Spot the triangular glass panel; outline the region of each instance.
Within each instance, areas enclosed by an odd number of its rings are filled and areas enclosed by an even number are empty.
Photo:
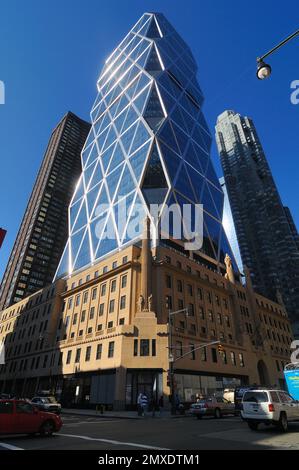
[[[149,56],[150,47],[150,45],[138,59],[136,62],[141,68],[144,68],[146,61],[147,63],[148,54]]]
[[[120,180],[120,177],[124,167],[124,165],[120,165],[120,166],[113,171],[113,172],[108,175],[106,179],[108,191],[109,191],[110,198],[111,202],[114,198],[115,191],[118,184]]]
[[[164,202],[168,189],[168,185],[165,176],[156,144],[154,143],[147,165],[144,178],[141,189],[144,197],[148,205],[153,204],[161,204]]]
[[[129,163],[131,167],[136,178],[137,182],[139,182],[148,152],[150,144],[150,142],[149,142],[142,147],[130,157]]]
[[[102,213],[95,219],[90,223],[90,229],[91,239],[93,254],[94,255],[96,251],[98,245],[108,216],[108,211],[104,211],[106,212]]]
[[[100,117],[96,123],[94,125],[94,131],[96,135],[97,136],[105,130],[110,123],[111,121],[108,111],[106,111],[106,113]]]
[[[62,256],[57,270],[55,276],[54,280],[58,279],[67,275],[70,274],[71,268],[70,270],[70,265],[69,240],[66,245]]]
[[[178,147],[176,139],[175,139],[173,131],[171,126],[168,120],[167,120],[160,129],[159,128],[158,135],[159,139],[163,140],[169,147],[177,153],[181,153]]]
[[[195,125],[192,135],[192,138],[203,150],[207,152],[208,151],[207,149],[205,140],[203,136],[204,132],[198,125]]]
[[[73,265],[78,253],[79,248],[86,231],[86,229],[83,229],[71,236],[70,240],[71,250],[71,264]]]
[[[163,103],[168,115],[169,115],[173,108],[176,104],[176,102],[166,90],[161,86],[159,86],[159,90]]]
[[[168,175],[170,179],[173,183],[177,174],[179,168],[182,163],[182,159],[178,157],[175,153],[170,150],[170,148],[165,145],[161,142],[160,143],[159,141],[162,154],[162,157],[166,166]]]
[[[123,146],[126,153],[127,155],[129,152],[129,150],[132,143],[133,139],[138,123],[135,123],[131,128],[126,131],[121,137],[121,142]]]
[[[99,153],[98,150],[96,143],[94,143],[94,144],[90,150],[90,153],[89,153],[84,166],[86,167],[88,164],[88,166],[96,159],[97,159]]]
[[[159,231],[161,237],[166,239],[170,237],[174,238],[174,234],[180,238],[182,232],[181,230],[182,226],[181,219],[181,211],[172,191],[167,199],[166,205],[162,211],[162,212],[159,224]]]
[[[135,196],[135,192],[132,192],[120,201],[119,203],[115,204],[113,208],[114,212],[114,217],[117,230],[119,237],[119,239],[122,239],[126,223],[127,223],[131,207]]]
[[[97,199],[92,212],[91,217],[91,218],[95,218],[96,217],[107,210],[110,204],[110,202],[108,198],[107,190],[106,189],[105,182],[103,182]]]
[[[150,82],[150,80],[143,72],[140,77],[134,93],[134,96],[137,96],[141,90],[143,90]]]
[[[100,183],[95,186],[88,192],[86,196],[88,212],[89,213],[89,217],[91,217],[94,206],[99,194],[101,187],[101,183]]]
[[[120,99],[117,100],[109,109],[110,113],[112,117],[113,118],[120,114],[123,109],[128,105],[129,101],[127,97],[123,94]]]
[[[201,200],[201,196],[204,185],[204,178],[190,166],[186,162],[186,168],[189,176],[191,180],[194,191],[197,197],[197,201],[199,204]]]
[[[151,136],[144,125],[140,119],[138,126],[135,136],[130,149],[130,154],[132,154],[150,138]]]
[[[214,186],[207,183],[209,186],[209,188],[214,204],[215,205],[219,220],[223,219],[222,218],[223,209],[223,205],[224,197],[223,192],[215,188]]]
[[[150,88],[151,87],[148,87],[135,99],[133,103],[134,105],[137,109],[140,114],[144,113],[143,112],[144,107],[147,100],[148,95]]]
[[[172,123],[172,125],[180,150],[180,154],[183,155],[185,151],[189,140],[188,141],[188,136],[174,123]]]
[[[115,131],[113,126],[114,125],[110,126],[109,132],[107,136],[104,144],[101,150],[103,152],[109,147],[110,147],[112,143],[116,140],[117,136]]]
[[[135,182],[134,182],[130,171],[127,165],[125,165],[125,168],[123,173],[122,174],[119,186],[117,191],[115,195],[114,202],[118,202],[119,199],[125,196],[135,189]]]
[[[153,44],[150,51],[145,67],[144,67],[147,72],[153,75],[155,75],[160,72],[161,72],[162,69],[160,61],[154,44]]]
[[[203,236],[203,244],[201,250],[204,253],[208,256],[212,258],[217,260],[217,255],[216,255],[214,246],[210,238],[206,225],[205,220],[206,215],[204,212]]]
[[[85,190],[84,185],[83,176],[82,174],[79,180],[75,189],[75,191],[71,204],[73,204],[81,198],[84,194]]]
[[[135,93],[136,86],[137,86],[140,76],[139,76],[135,78],[135,79],[131,84],[125,91],[126,95],[131,99],[132,99]],[[140,72],[138,68],[137,70],[139,72]]]
[[[159,126],[165,117],[157,91],[155,85],[153,85],[149,97],[143,116],[151,128],[154,130]]]
[[[85,266],[91,262],[90,244],[89,237],[89,233],[88,229],[87,229],[84,236],[83,241],[80,248],[76,259],[74,262],[73,266],[73,270],[76,270],[81,268]]]
[[[73,233],[80,229],[87,224],[87,212],[85,199],[84,198],[78,215],[78,216],[72,229],[72,233]]]
[[[103,152],[102,149],[105,143],[106,139],[111,127],[111,125],[105,129],[98,137],[97,135],[97,144],[99,149],[101,153]]]
[[[101,159],[101,160],[103,167],[105,173],[107,169],[108,168],[111,157],[116,146],[115,144],[115,146],[111,146],[106,152],[102,154]]]
[[[122,243],[123,244],[127,243],[133,239],[141,236],[143,232],[144,222],[146,215],[145,205],[137,193],[132,209],[128,223],[126,227]]]
[[[87,189],[92,178],[93,173],[97,164],[97,161],[95,161],[85,169],[83,174],[85,183],[85,188]]]
[[[182,116],[180,112],[180,107],[178,106],[176,106],[173,110],[171,114],[171,119],[176,122],[175,123],[179,125],[182,130],[185,130],[185,125]]]
[[[132,106],[130,106],[128,110],[128,112],[122,128],[122,132],[126,129],[127,129],[138,119],[138,115]]]
[[[98,247],[95,256],[96,260],[97,259],[114,250],[119,247],[118,246],[117,237],[111,213],[110,214],[108,218],[103,232],[101,238],[101,240]]]
[[[181,193],[183,195],[187,197],[191,200],[195,202],[196,198],[189,178],[184,163],[181,167],[176,179],[175,184],[175,189]]]
[[[161,36],[161,35],[158,29],[155,19],[155,17],[153,16],[150,22],[148,29],[146,33],[146,37],[151,38],[160,38]]]
[[[73,227],[76,219],[81,207],[83,200],[83,198],[81,198],[72,205],[69,210],[69,220],[71,231]]]
[[[206,179],[213,183],[219,190],[221,190],[221,186],[220,185],[219,180],[214,169],[213,163],[212,162],[210,158],[206,172]]]
[[[127,114],[130,108],[128,106],[114,121],[114,125],[118,133],[120,134],[121,132],[122,127]]]
[[[191,135],[191,134],[193,130],[194,125],[194,121],[190,115],[180,106],[180,111],[185,124],[186,129],[188,134]]]
[[[93,187],[101,181],[103,176],[101,165],[99,159],[96,164],[95,170],[93,174],[92,178],[90,182],[89,189],[93,188]]]
[[[202,197],[202,200],[200,201],[203,205],[203,209],[209,213],[210,214],[217,218],[219,218],[218,212],[214,203],[210,192],[208,183],[206,183],[201,197]]]
[[[184,156],[184,160],[188,163],[195,169],[203,174],[204,174],[204,172],[201,165],[199,160],[197,156],[193,146],[190,141],[190,143]]]
[[[207,154],[203,151],[201,147],[198,146],[193,143],[192,145],[195,152],[197,156],[201,170],[199,167],[199,171],[203,174],[205,174],[207,167],[207,166],[209,162],[209,158]]]
[[[120,163],[124,161],[124,155],[122,151],[121,147],[119,143],[117,143],[114,151],[113,156],[110,163],[108,170],[109,173],[113,171]]]

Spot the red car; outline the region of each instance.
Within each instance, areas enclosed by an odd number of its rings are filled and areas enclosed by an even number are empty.
[[[0,400],[0,434],[33,434],[37,433],[49,436],[61,429],[62,423],[61,418],[55,414],[38,410],[35,406],[25,400]]]

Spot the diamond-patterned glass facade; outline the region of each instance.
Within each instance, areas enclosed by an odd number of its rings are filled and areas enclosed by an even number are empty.
[[[72,199],[69,210],[69,239],[56,276],[68,274],[92,263],[111,252],[122,248],[125,244],[137,241],[140,236],[142,225],[132,234],[127,233],[126,226],[134,217],[136,204],[143,204],[144,212],[140,218],[148,214],[150,203],[204,204],[204,240],[202,250],[206,255],[223,262],[226,253],[231,253],[221,222],[223,205],[223,193],[209,156],[211,136],[202,112],[203,95],[196,78],[197,66],[189,48],[161,13],[145,13],[107,60],[97,83],[98,94],[91,111],[92,128],[82,151],[83,172]],[[105,237],[108,228],[115,236]],[[123,218],[124,203],[127,215]]]

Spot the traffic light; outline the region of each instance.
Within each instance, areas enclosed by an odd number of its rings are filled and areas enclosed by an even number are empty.
[[[224,352],[224,348],[220,343],[217,348],[218,348],[218,352],[220,353]]]

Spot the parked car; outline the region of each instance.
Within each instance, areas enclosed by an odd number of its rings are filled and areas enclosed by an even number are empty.
[[[235,413],[235,407],[233,403],[221,397],[207,397],[209,398],[199,400],[199,401],[191,405],[190,410],[191,414],[192,414],[198,418],[196,419],[200,419],[204,416],[213,416],[216,418],[220,418],[224,415],[232,414],[233,416]]]
[[[61,412],[61,404],[57,402],[56,398],[53,396],[35,396],[31,401],[39,410],[56,413],[56,414],[60,414]]]
[[[57,432],[61,429],[62,423],[61,418],[55,414],[41,411],[31,403],[25,400],[15,400],[0,400],[0,434],[33,434],[38,433],[42,435],[51,436],[53,432]]]
[[[288,429],[288,423],[292,421],[299,421],[299,402],[295,400],[286,392],[282,390],[260,389],[246,391],[242,400],[242,405],[241,414],[243,419],[247,422],[250,429],[253,430],[257,430],[260,423],[268,425],[272,424],[278,427],[281,431],[286,432]]]

